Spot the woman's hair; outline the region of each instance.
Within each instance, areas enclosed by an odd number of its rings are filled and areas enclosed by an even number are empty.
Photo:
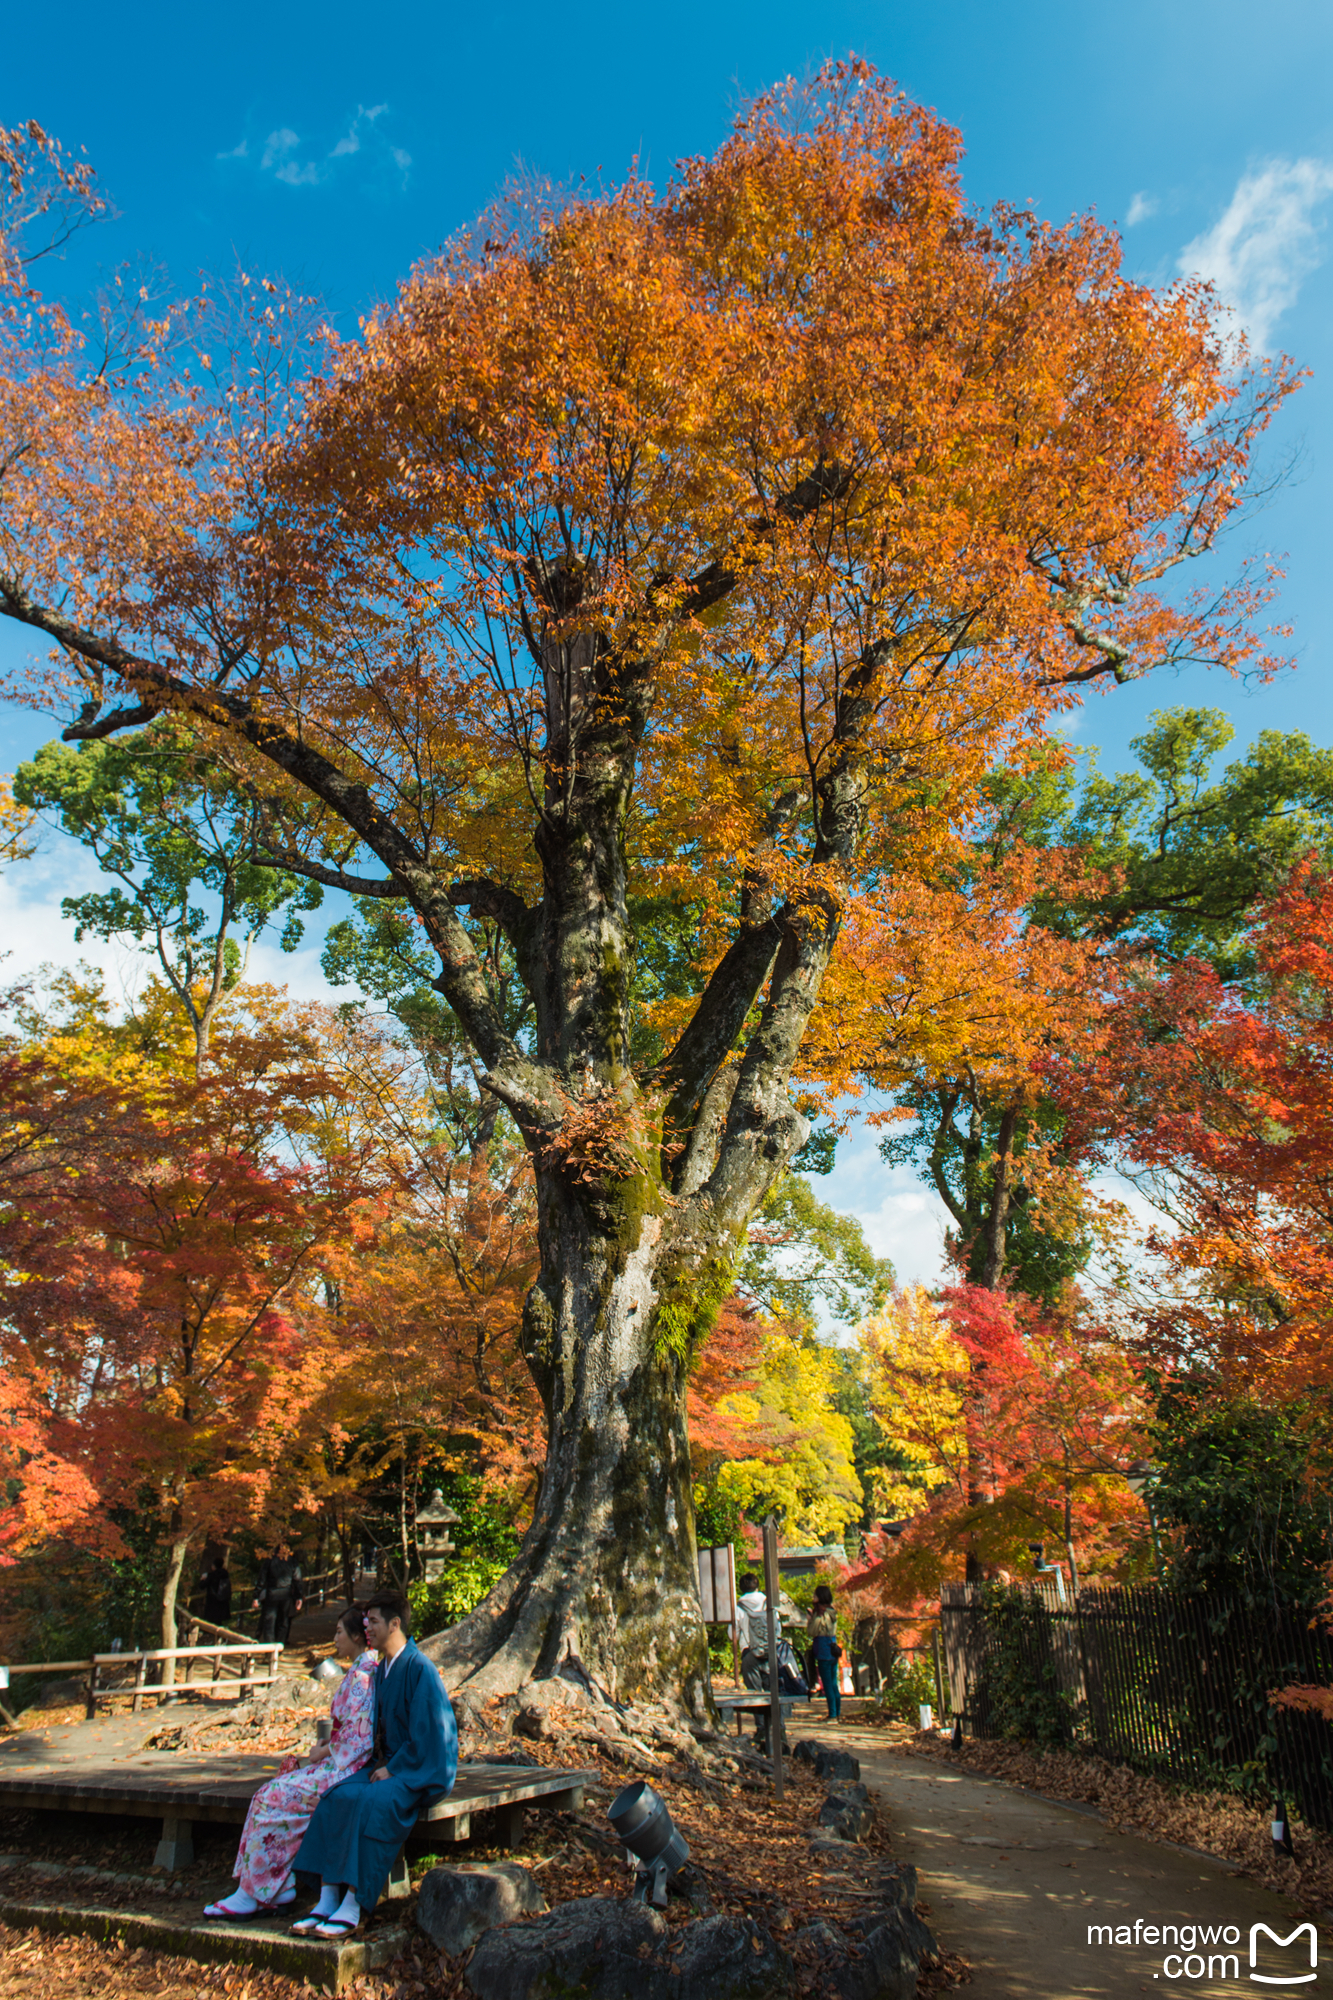
[[[833,1592],[828,1584],[819,1584],[814,1591],[814,1602],[832,1607],[833,1602]]]
[[[364,1622],[365,1613],[363,1607],[353,1604],[340,1614],[338,1624],[351,1638],[363,1641],[365,1637]]]

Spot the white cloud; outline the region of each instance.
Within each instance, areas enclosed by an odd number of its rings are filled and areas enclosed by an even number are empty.
[[[878,1152],[878,1135],[860,1128],[840,1142],[831,1174],[813,1183],[818,1196],[839,1211],[856,1215],[875,1254],[892,1259],[899,1284],[935,1286],[943,1281],[945,1267],[943,1244],[948,1217],[943,1205],[911,1164],[885,1165]]]
[[[347,131],[333,147],[329,157],[334,158],[355,154],[362,149],[362,126],[373,126],[374,122],[388,110],[387,104],[381,104],[367,109],[359,105]]]
[[[1309,158],[1297,160],[1272,159],[1242,176],[1225,212],[1211,229],[1184,246],[1177,264],[1183,275],[1210,279],[1238,325],[1244,328],[1257,351],[1266,351],[1277,320],[1296,300],[1302,282],[1323,260],[1321,207],[1333,192],[1333,161]]]
[[[128,998],[140,991],[157,965],[153,957],[132,947],[89,937],[76,943],[74,922],[61,914],[61,898],[109,886],[93,858],[78,842],[48,829],[36,857],[0,872],[0,987],[35,978],[45,966],[73,969],[83,962],[103,972],[110,995]],[[354,997],[354,988],[331,989],[319,964],[324,922],[341,912],[332,910],[307,920],[309,943],[290,955],[263,939],[252,948],[246,972],[249,982],[285,987],[293,999],[313,999],[339,1004]]]
[[[1158,198],[1142,192],[1136,192],[1132,197],[1125,224],[1126,228],[1132,228],[1145,221],[1157,213],[1160,205]]]
[[[262,170],[268,170],[285,161],[299,144],[299,135],[289,128],[281,128],[270,133],[266,141],[260,163]]]
[[[389,106],[383,103],[368,107],[359,105],[341,135],[325,153],[304,144],[299,133],[286,125],[272,130],[258,150],[257,169],[285,186],[310,188],[324,184],[337,172],[346,170],[342,164],[364,154],[369,162],[392,166],[405,184],[412,157],[406,150],[391,143],[377,128],[378,122],[388,114]],[[219,160],[246,162],[253,158],[248,138],[243,137],[237,147],[216,156]]]

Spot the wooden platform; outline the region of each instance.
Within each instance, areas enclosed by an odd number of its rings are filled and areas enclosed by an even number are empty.
[[[134,1763],[83,1764],[69,1768],[29,1768],[0,1775],[0,1807],[162,1818],[163,1825],[154,1864],[173,1871],[194,1862],[194,1823],[243,1823],[255,1790],[279,1771],[280,1757],[243,1755],[209,1757],[180,1752]],[[430,1844],[446,1846],[470,1839],[472,1815],[481,1812],[499,1813],[501,1844],[510,1845],[519,1837],[523,1809],[576,1810],[582,1805],[583,1787],[598,1777],[592,1771],[471,1762],[461,1764],[452,1794],[419,1812],[415,1838],[428,1836]],[[390,1897],[408,1894],[406,1865],[400,1853],[385,1894]]]

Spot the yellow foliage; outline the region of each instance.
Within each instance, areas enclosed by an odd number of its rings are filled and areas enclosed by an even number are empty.
[[[38,832],[35,814],[17,805],[14,800],[10,776],[0,776],[0,867],[28,858],[36,851]]]
[[[758,1520],[770,1511],[783,1511],[785,1542],[800,1544],[839,1540],[862,1513],[862,1493],[853,1462],[854,1441],[851,1423],[832,1404],[839,1371],[833,1351],[775,1324],[765,1335],[759,1382],[754,1392],[722,1399],[721,1410],[739,1425],[767,1435],[773,1457],[725,1461],[715,1475],[720,1498],[739,1504],[748,1519]]]
[[[874,1477],[874,1510],[890,1516],[911,1516],[930,1492],[953,1483],[964,1490],[967,1455],[965,1396],[969,1371],[968,1357],[927,1292],[920,1286],[898,1293],[860,1329],[859,1340],[866,1359],[871,1406],[881,1433],[900,1461],[900,1470],[880,1470]]]

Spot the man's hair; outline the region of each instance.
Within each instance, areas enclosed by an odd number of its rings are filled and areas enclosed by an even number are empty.
[[[395,1618],[399,1620],[404,1636],[409,1636],[411,1627],[411,1608],[405,1594],[391,1590],[376,1592],[366,1603],[365,1612],[378,1611],[386,1623]]]
[[[754,1573],[748,1572],[739,1577],[739,1590],[744,1594],[758,1589],[758,1580]]]
[[[814,1602],[831,1606],[834,1602],[832,1589],[826,1584],[819,1584],[814,1591]]]

